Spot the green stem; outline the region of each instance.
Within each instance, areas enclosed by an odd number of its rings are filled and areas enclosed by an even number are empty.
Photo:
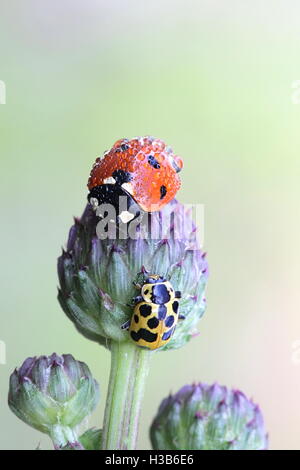
[[[151,351],[141,348],[130,342],[121,342],[123,343],[112,342],[111,347],[111,370],[105,412],[102,445],[102,450],[132,450],[136,448],[139,420],[140,413],[146,379],[149,369],[149,360],[151,355]]]

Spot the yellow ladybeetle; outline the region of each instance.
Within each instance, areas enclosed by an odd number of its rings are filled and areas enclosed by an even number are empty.
[[[179,319],[184,319],[185,317],[179,314],[179,303],[178,301],[181,297],[181,292],[175,291],[171,283],[164,278],[158,275],[149,275],[143,285],[134,284],[140,291],[140,295],[133,299],[134,309],[131,320],[122,325],[122,329],[128,329],[131,339],[139,346],[153,350],[157,349],[169,342],[174,332]]]

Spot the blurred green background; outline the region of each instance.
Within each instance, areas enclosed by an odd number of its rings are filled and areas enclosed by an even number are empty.
[[[201,335],[182,350],[157,354],[154,359],[147,387],[141,423],[139,448],[149,448],[148,427],[161,399],[184,384],[196,381],[215,382],[241,389],[259,403],[263,411],[272,449],[300,449],[300,346],[299,287],[300,107],[292,97],[294,81],[300,79],[299,36],[300,4],[294,1],[180,1],[26,0],[4,0],[1,4],[0,33],[0,79],[7,85],[6,105],[0,105],[1,211],[1,283],[0,340],[6,344],[6,364],[0,364],[0,449],[15,449],[50,448],[49,439],[23,424],[9,410],[6,403],[9,374],[28,356],[68,352],[88,363],[102,390],[101,404],[89,421],[90,426],[101,424],[109,371],[109,352],[80,336],[61,310],[56,299],[57,291],[56,259],[66,240],[73,216],[81,215],[86,199],[86,183],[93,160],[119,138],[150,134],[164,139],[184,159],[183,186],[178,198],[183,202],[205,204],[205,243],[211,272],[207,294],[208,309],[199,326]]]

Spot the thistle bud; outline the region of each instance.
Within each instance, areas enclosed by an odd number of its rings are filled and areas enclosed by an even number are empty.
[[[236,390],[229,390],[225,387],[215,384],[211,386],[201,383],[196,385],[186,386],[179,390],[175,395],[171,395],[163,401],[151,426],[150,433],[153,449],[158,450],[267,450],[268,441],[264,426],[262,414],[259,408],[240,391]]]
[[[208,268],[204,253],[200,249],[197,239],[197,231],[190,214],[183,205],[174,200],[160,211],[147,215],[148,231],[137,228],[133,237],[110,239],[102,239],[97,237],[97,226],[99,219],[89,204],[80,220],[76,219],[70,231],[67,248],[58,260],[58,272],[60,285],[58,299],[64,311],[83,335],[108,347],[111,340],[119,342],[130,341],[128,332],[121,329],[122,325],[131,318],[133,311],[129,304],[138,293],[133,283],[140,280],[144,272],[162,276],[170,280],[175,290],[182,293],[180,309],[185,318],[178,326],[170,342],[160,349],[171,349],[181,347],[195,334],[195,328],[205,309],[204,292],[208,275]]]
[[[20,368],[15,370],[11,376],[8,400],[9,407],[21,420],[36,429],[51,436],[55,446],[60,447],[78,442],[73,429],[87,416],[94,410],[99,398],[99,388],[97,383],[93,378],[89,369],[85,363],[77,361],[70,354],[59,356],[54,353],[50,356],[35,357],[26,359]]]

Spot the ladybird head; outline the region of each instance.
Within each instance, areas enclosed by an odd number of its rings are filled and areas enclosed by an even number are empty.
[[[104,184],[92,188],[88,196],[88,200],[95,211],[101,206],[99,209],[103,209],[98,214],[99,217],[103,217],[108,215],[107,209],[109,204],[115,211],[111,214],[113,220],[115,220],[117,225],[121,222],[126,224],[140,215],[141,211],[139,206],[129,193],[122,187],[118,185],[108,184]]]
[[[148,284],[152,284],[160,282],[164,282],[166,280],[163,276],[157,275],[149,275],[148,278],[147,278],[145,283]]]

